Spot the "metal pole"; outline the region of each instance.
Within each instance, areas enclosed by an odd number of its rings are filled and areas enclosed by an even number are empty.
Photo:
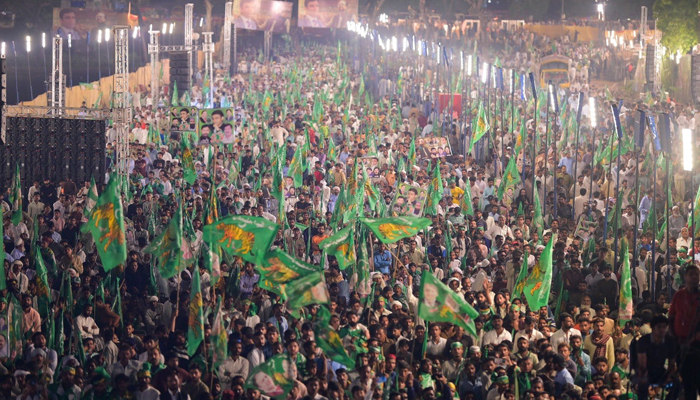
[[[46,49],[46,34],[42,32],[42,51],[44,67],[45,77],[45,87],[48,88],[48,77],[46,59],[46,53],[45,55]]]
[[[656,201],[657,169],[654,162],[653,169],[653,186],[652,207],[654,218],[651,222],[652,224],[652,248],[651,271],[651,294],[654,301],[656,300],[656,283],[655,266],[656,244],[657,229],[656,206]]]
[[[670,159],[671,155],[670,152],[666,154],[666,189],[667,193],[666,206],[666,262],[667,266],[666,279],[668,295],[668,299],[672,299],[672,289],[671,285],[672,279],[670,271],[670,248],[669,244],[670,238],[670,225],[668,221],[670,217],[670,204],[673,199],[668,196],[671,192],[671,180],[669,172],[670,166]],[[670,135],[667,135],[668,140],[670,140]],[[667,124],[667,129],[671,129],[670,128]]]
[[[33,86],[31,78],[31,68],[29,54],[30,56],[30,49],[29,47],[30,45],[28,41],[27,46],[27,50],[26,54],[27,62],[27,70],[29,82],[30,92],[30,100],[34,100],[33,90]]]
[[[71,55],[72,53],[72,38],[70,33],[68,36],[68,52],[69,72],[69,77],[70,87],[73,87],[72,74],[72,59]]]
[[[90,83],[90,76],[89,72],[90,68],[90,32],[88,32],[87,37],[86,43],[87,63],[87,82]]]
[[[538,127],[538,99],[535,86],[534,79],[534,75],[531,71],[528,76],[530,81],[531,87],[531,91],[533,96],[534,102],[534,127],[532,145],[532,157],[531,161],[532,165],[531,167],[532,181],[532,201],[534,205],[534,203],[536,192],[536,170],[535,172],[536,148],[537,144],[536,142]]]
[[[594,175],[593,175],[596,149],[595,142],[597,131],[597,127],[593,129],[593,135],[592,139],[593,151],[592,159],[590,169],[590,176],[589,181],[590,179],[589,200],[589,204],[592,199],[593,191]]]
[[[622,145],[622,141],[619,137],[618,142],[617,167],[616,180],[616,210],[619,211],[618,214],[621,214],[621,205],[619,193],[620,179],[621,153]],[[613,228],[614,230],[614,263],[617,263],[618,251],[619,229],[616,223]],[[621,217],[620,215],[616,215],[616,219],[619,221]]]
[[[579,146],[580,124],[581,114],[583,106],[583,100],[584,96],[583,92],[579,92],[579,100],[577,106],[578,110],[577,117],[577,125],[575,142],[574,165],[573,177],[574,183],[572,201],[572,203],[575,207],[575,199],[577,195],[576,189],[578,178],[577,174],[578,170],[577,170],[579,150]],[[575,214],[575,209],[574,212],[574,217],[576,217]]]
[[[548,196],[547,191],[548,163],[548,147],[549,143],[548,139],[549,133],[549,128],[550,100],[551,102],[549,89],[547,91],[546,115],[545,130],[545,135],[544,158],[544,171],[543,194],[543,200],[542,204],[543,210],[543,215],[546,215],[547,199]]]
[[[17,104],[19,104],[20,100],[19,95],[18,74],[17,59],[17,55],[16,50],[15,43],[16,42],[12,41],[13,57],[14,58],[15,70],[16,96]]]
[[[607,239],[608,223],[608,219],[609,209],[608,204],[610,187],[611,183],[608,178],[606,197],[605,198],[605,218],[603,238],[604,245]],[[614,142],[610,141],[610,152],[608,173],[611,174],[612,163],[613,151],[613,143]],[[621,140],[618,140],[618,148],[621,144]],[[607,175],[606,178],[607,180]]]

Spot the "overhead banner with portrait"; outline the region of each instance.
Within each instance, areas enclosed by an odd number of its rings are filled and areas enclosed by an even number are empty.
[[[235,27],[241,29],[267,31],[278,33],[288,32],[292,15],[292,11],[293,3],[281,1],[265,0],[234,0],[233,5],[233,16]]]
[[[97,44],[98,32],[106,29],[111,30],[114,25],[129,25],[128,13],[117,13],[113,11],[105,10],[84,9],[62,8],[53,8],[53,21],[52,34],[59,35],[67,42],[69,34],[74,48],[79,42],[85,43],[89,35],[91,44]]]
[[[299,0],[299,11],[298,26],[304,28],[326,28],[347,29],[347,23],[350,21],[357,21],[358,11],[358,0]]]

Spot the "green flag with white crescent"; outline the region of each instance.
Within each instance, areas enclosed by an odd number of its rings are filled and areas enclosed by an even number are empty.
[[[466,302],[466,300],[440,281],[430,271],[424,271],[422,275],[418,307],[418,316],[426,321],[439,322],[446,322],[460,326],[471,335],[476,336],[477,334],[475,325],[473,320],[479,317],[479,312]]]
[[[622,239],[621,250],[623,260],[620,273],[620,295],[619,318],[619,326],[624,328],[625,324],[633,318],[634,312],[631,281],[630,258],[626,237]]]
[[[499,186],[497,195],[499,200],[502,200],[504,195],[508,189],[514,189],[517,185],[521,183],[521,177],[517,169],[515,157],[511,157],[509,162],[504,172],[504,175]]]

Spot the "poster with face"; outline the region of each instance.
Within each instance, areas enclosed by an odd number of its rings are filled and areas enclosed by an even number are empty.
[[[281,1],[263,0],[235,0],[233,4],[233,15],[235,27],[240,29],[272,31],[278,33],[288,32],[291,20],[293,3]]]
[[[299,5],[299,13],[298,26],[305,28],[324,28],[347,29],[347,22],[352,21],[357,22],[358,8],[358,0],[300,0]]]
[[[102,37],[102,42],[106,42],[105,30],[109,31],[109,35],[112,35],[111,29],[113,25],[129,25],[128,13],[119,13],[107,10],[80,9],[68,8],[53,8],[53,22],[52,33],[61,36],[67,45],[69,35],[72,43],[72,47],[76,47],[74,51],[80,48],[84,49],[85,41],[90,37],[89,41],[91,45],[97,45],[100,30]],[[82,41],[82,47],[76,46]]]
[[[171,107],[170,112],[170,121],[171,131],[198,131],[198,126],[197,120],[198,116],[198,109],[194,107]]]
[[[208,137],[211,144],[215,144],[222,143],[226,144],[233,143],[235,138],[234,134],[235,130],[234,125],[235,120],[233,108],[219,108],[217,109],[203,109],[199,110],[199,130],[201,137]]]
[[[422,216],[427,197],[427,190],[416,186],[412,186],[405,183],[399,184],[397,192],[391,207],[391,215],[395,217],[402,216],[409,216],[420,217]]]

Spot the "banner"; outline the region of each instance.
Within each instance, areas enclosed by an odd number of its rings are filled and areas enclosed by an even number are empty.
[[[197,107],[170,107],[170,121],[171,131],[198,131],[198,126],[197,119],[199,114]]]
[[[201,137],[208,137],[211,144],[223,143],[226,144],[234,142],[234,130],[235,116],[233,108],[219,108],[215,109],[204,109],[198,110],[199,114],[199,130]]]
[[[358,9],[358,0],[299,0],[299,11],[298,26],[305,28],[326,28],[347,29],[347,23],[350,21],[357,21]]]
[[[98,31],[102,31],[103,36],[105,28],[111,32],[113,25],[129,25],[128,13],[119,13],[112,11],[106,11],[90,9],[58,8],[53,8],[53,15],[52,34],[61,36],[65,42],[63,46],[67,46],[67,41],[70,33],[73,48],[76,47],[76,42],[82,41],[83,46],[89,35],[91,45],[97,45]]]
[[[400,216],[410,216],[421,217],[427,200],[427,190],[422,188],[410,185],[406,183],[400,183],[394,201],[391,207],[391,216],[397,217]]]
[[[235,27],[241,29],[271,31],[278,33],[288,32],[291,20],[293,3],[281,1],[263,0],[235,0],[233,4],[233,15]]]

